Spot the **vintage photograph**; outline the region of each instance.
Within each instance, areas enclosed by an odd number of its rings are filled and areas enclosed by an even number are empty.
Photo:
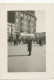
[[[46,18],[45,13],[45,11],[43,10],[11,10],[7,11],[7,35],[8,51],[8,72],[46,72],[46,21],[45,16]]]

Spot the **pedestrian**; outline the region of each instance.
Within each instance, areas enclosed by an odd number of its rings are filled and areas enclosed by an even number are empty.
[[[14,47],[16,43],[16,38],[15,35],[13,40],[14,42]]]
[[[39,39],[39,44],[41,47],[42,43],[42,39]]]
[[[20,41],[21,41],[19,37],[18,42],[20,45]]]
[[[32,41],[31,37],[29,37],[27,42],[28,46],[28,50],[29,52],[28,56],[32,55],[31,54],[32,48]]]

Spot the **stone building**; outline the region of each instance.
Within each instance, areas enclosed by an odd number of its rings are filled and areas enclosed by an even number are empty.
[[[6,12],[9,13],[7,15],[8,19],[7,17],[8,21],[8,34],[14,36],[15,34],[23,36],[30,36],[28,35],[35,37],[36,31],[36,20],[35,11],[10,11]]]

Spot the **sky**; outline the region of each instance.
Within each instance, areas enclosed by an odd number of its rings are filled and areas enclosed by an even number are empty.
[[[44,25],[46,25],[45,21],[46,23],[45,18],[45,11],[41,11],[39,10],[40,11],[35,11],[35,15],[37,19],[36,22],[36,32],[46,32],[46,26]]]

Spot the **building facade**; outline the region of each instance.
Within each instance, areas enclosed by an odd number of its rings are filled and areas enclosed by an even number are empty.
[[[36,31],[36,20],[35,11],[8,11],[8,25],[9,23],[8,28],[8,33],[12,34],[10,35],[19,34],[17,35],[21,34],[23,36],[22,34],[24,34],[24,36],[29,36],[30,33],[30,35],[35,37]]]

